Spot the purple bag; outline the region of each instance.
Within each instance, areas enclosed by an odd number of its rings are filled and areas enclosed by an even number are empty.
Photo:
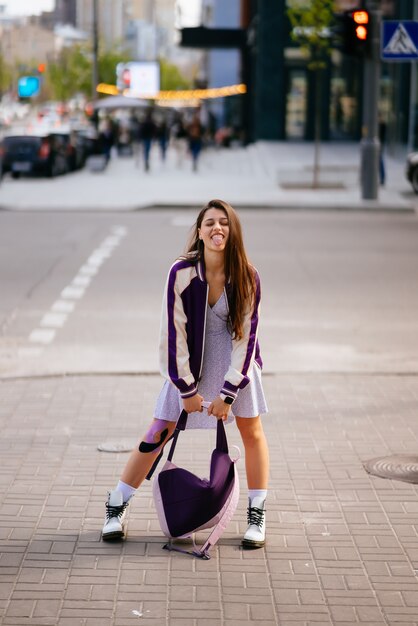
[[[219,539],[236,510],[239,498],[239,481],[235,461],[230,458],[223,420],[218,420],[217,427],[216,447],[212,452],[209,479],[200,478],[188,470],[176,466],[172,461],[179,432],[184,429],[187,421],[187,413],[183,411],[177,424],[167,461],[154,481],[153,488],[154,499],[161,528],[165,535],[170,538],[170,542],[163,547],[166,549],[184,552],[206,559],[210,558],[208,551]],[[194,543],[194,549],[191,553],[171,545],[171,538],[188,538],[196,532],[208,528],[214,528],[202,547],[198,547]]]

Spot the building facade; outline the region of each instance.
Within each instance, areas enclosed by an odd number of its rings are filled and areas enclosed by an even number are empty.
[[[55,36],[53,31],[40,26],[38,17],[30,18],[25,17],[11,20],[0,21],[0,48],[3,56],[11,66],[17,66],[21,73],[29,72],[33,72],[39,63],[44,63],[55,57]]]
[[[77,0],[55,0],[54,20],[56,24],[69,24],[76,27],[76,18]]]
[[[241,0],[240,10],[242,27],[246,30],[247,46],[242,58],[244,66],[241,73],[247,85],[245,130],[247,141],[262,139],[289,140],[294,141],[313,140],[315,131],[315,102],[320,102],[322,140],[357,140],[361,139],[363,95],[363,62],[361,58],[349,57],[334,49],[322,76],[319,95],[314,73],[308,67],[308,61],[291,37],[291,26],[287,16],[288,0]],[[413,75],[416,71],[415,63],[393,63],[381,62],[379,113],[386,123],[388,141],[394,143],[418,143],[418,130],[412,129],[414,121],[410,122],[410,111],[415,111],[418,95],[414,91],[418,82]],[[418,19],[418,0],[380,0],[383,19],[407,20]],[[337,10],[342,11],[358,7],[358,0],[337,0]],[[223,51],[217,51],[225,58]]]
[[[97,6],[98,10],[98,30],[101,43],[105,49],[110,49],[118,45],[123,47],[124,38],[129,20],[131,3],[130,0],[98,0]],[[89,33],[93,33],[93,0],[77,0],[76,11],[76,25],[79,30]]]

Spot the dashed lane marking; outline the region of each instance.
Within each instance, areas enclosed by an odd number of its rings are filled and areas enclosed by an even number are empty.
[[[42,318],[39,324],[39,328],[34,329],[30,334],[28,339],[31,343],[40,344],[45,347],[54,340],[56,335],[56,329],[62,328],[65,324],[70,314],[74,311],[76,304],[84,295],[87,289],[95,276],[106,259],[110,258],[116,248],[127,233],[127,228],[120,226],[116,226],[111,229],[111,233],[104,239],[100,246],[91,253],[87,260],[80,268],[78,272],[70,284],[63,289],[60,294],[60,298],[53,303],[50,309]],[[35,356],[39,356],[42,351],[41,347],[33,349],[28,348],[26,352],[20,350],[19,355]]]

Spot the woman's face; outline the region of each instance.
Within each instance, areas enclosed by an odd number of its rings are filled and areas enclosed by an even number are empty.
[[[198,229],[199,237],[203,242],[206,250],[219,251],[224,251],[229,235],[229,221],[226,212],[221,209],[213,208],[209,208],[205,213],[203,217],[200,229]]]

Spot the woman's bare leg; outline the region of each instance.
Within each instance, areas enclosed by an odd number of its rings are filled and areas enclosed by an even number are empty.
[[[245,450],[245,461],[248,489],[267,489],[269,473],[269,451],[260,416],[253,418],[244,418],[236,417],[236,422],[242,438]]]
[[[125,467],[121,476],[121,480],[128,485],[138,488],[146,477],[156,458],[175,430],[176,422],[170,422],[163,420],[154,419],[149,429],[139,444],[132,452]],[[152,448],[152,441],[157,442],[154,446],[155,450],[144,451],[140,451],[140,448]],[[156,447],[158,442],[162,443]]]

